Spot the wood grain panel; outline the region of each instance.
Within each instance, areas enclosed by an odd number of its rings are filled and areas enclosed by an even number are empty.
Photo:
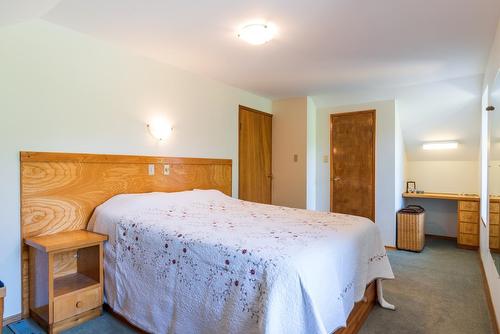
[[[489,219],[489,224],[492,225],[499,225],[500,223],[500,215],[498,213],[494,213],[490,212]]]
[[[451,200],[455,200],[459,201],[461,200],[468,201],[472,201],[479,202],[479,196],[477,195],[458,194],[452,193],[433,193],[429,192],[421,193],[408,193],[406,192],[401,195],[405,198],[417,198],[436,199]]]
[[[459,201],[459,210],[464,211],[471,211],[478,212],[479,210],[479,202],[475,201]]]
[[[471,246],[472,247],[477,247],[479,243],[479,235],[477,234],[470,234],[460,233],[458,237],[458,241],[459,245]]]
[[[459,221],[462,222],[477,224],[479,220],[479,214],[476,210],[476,212],[470,211],[459,211]]]
[[[272,196],[271,192],[272,186],[272,115],[252,109],[246,107],[240,106],[239,115],[239,198],[244,200],[261,203],[271,204]]]
[[[490,205],[489,209],[490,213],[499,213],[500,211],[500,203],[496,202],[494,202],[490,200]]]
[[[374,221],[375,217],[375,142],[376,120],[375,110],[364,111],[331,115],[331,152],[330,179],[331,211],[367,217]]]
[[[467,223],[460,222],[460,228],[459,226],[460,233],[474,234],[478,234],[479,232],[479,224]]]
[[[223,159],[179,158],[163,157],[64,153],[20,152],[21,191],[21,232],[22,238],[51,234],[63,231],[85,229],[89,219],[96,207],[115,195],[124,193],[171,192],[198,189],[217,189],[230,196],[232,189],[232,160]],[[23,245],[22,256],[23,290],[23,315],[27,316],[29,297],[28,274],[29,269],[27,247]],[[155,176],[148,175],[148,164],[155,165]],[[170,164],[170,175],[163,175],[163,164]],[[70,265],[57,271],[63,272],[74,270]]]

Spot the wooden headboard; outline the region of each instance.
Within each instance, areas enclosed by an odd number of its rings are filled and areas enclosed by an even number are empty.
[[[95,208],[114,195],[125,193],[142,193],[155,191],[170,192],[196,189],[217,189],[231,196],[232,190],[232,161],[223,159],[179,158],[140,156],[29,152],[20,152],[21,189],[21,234],[23,238],[85,228]],[[22,258],[23,316],[29,313],[28,255],[27,248],[23,243]],[[164,175],[164,165],[170,165],[170,175]],[[152,163],[155,168],[155,175],[149,175],[149,167]]]

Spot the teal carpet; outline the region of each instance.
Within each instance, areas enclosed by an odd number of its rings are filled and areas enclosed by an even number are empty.
[[[478,252],[457,249],[454,242],[445,240],[429,239],[423,253],[416,253],[401,251],[390,251],[389,256],[396,277],[395,281],[386,281],[384,287],[386,299],[397,306],[397,311],[388,311],[376,306],[369,316],[359,334],[486,334],[493,333],[482,283]],[[127,334],[136,332],[106,313],[99,317],[63,333],[70,334],[85,334],[96,333],[103,334],[120,333]],[[43,333],[37,325],[30,320],[24,320],[5,327],[4,334],[34,334]]]
[[[396,305],[396,311],[388,311],[376,306],[369,316],[359,334],[458,334],[463,333],[486,334],[493,333],[482,281],[479,254],[474,251],[458,249],[453,241],[434,239],[428,239],[426,247],[422,253],[416,253],[401,251],[389,251],[389,257],[397,280],[385,282],[384,287],[386,299]]]

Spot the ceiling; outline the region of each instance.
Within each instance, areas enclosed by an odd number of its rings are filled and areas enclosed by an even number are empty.
[[[248,1],[214,0],[193,2],[166,0],[0,0],[0,26],[38,18],[132,50],[137,53],[226,83],[273,99],[300,96],[312,96],[318,108],[360,103],[374,100],[395,99],[398,106],[408,160],[477,160],[479,139],[482,76],[495,34],[500,13],[500,0],[381,0],[377,1],[355,0],[332,0],[296,1],[286,0]],[[247,45],[235,36],[239,26],[261,18],[275,23],[279,29],[277,39],[260,46]],[[461,149],[448,152],[425,152],[420,148],[423,141],[458,140]]]
[[[267,97],[276,98],[322,94],[335,90],[350,90],[371,87],[410,85],[478,74],[483,72],[500,12],[500,0],[440,0],[426,1],[404,0],[319,0],[311,1],[269,0],[250,1],[216,0],[191,2],[167,0],[60,0],[14,1],[0,0],[0,24],[16,22],[23,19],[39,17],[51,22],[134,50],[147,56]],[[238,27],[255,19],[262,19],[274,22],[280,29],[276,39],[262,46],[247,45],[235,37]]]
[[[430,160],[457,161],[478,161],[481,122],[480,115],[483,75],[475,75],[423,84],[397,87],[375,87],[364,90],[355,90],[348,92],[341,90],[326,94],[313,96],[316,105],[319,109],[345,105],[353,105],[378,100],[395,100],[405,143],[407,159],[411,161]],[[434,141],[459,141],[459,150],[425,151],[421,148],[423,143]]]

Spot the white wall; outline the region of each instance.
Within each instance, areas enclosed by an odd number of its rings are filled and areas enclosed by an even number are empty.
[[[330,114],[335,113],[376,109],[376,211],[375,220],[381,231],[384,243],[390,246],[395,246],[395,210],[396,196],[401,196],[400,192],[395,194],[396,184],[396,126],[395,103],[395,100],[377,101],[360,104],[319,109],[317,119],[317,209],[323,211],[330,211],[330,170],[329,166],[330,134]],[[329,157],[327,163],[323,160],[325,156]]]
[[[272,104],[269,100],[217,82],[138,56],[88,37],[42,21],[34,21],[0,29],[0,164],[0,179],[2,183],[0,190],[0,222],[2,229],[0,236],[0,278],[7,286],[5,317],[21,313],[19,206],[19,150],[109,153],[196,157],[233,158],[233,195],[237,195],[237,155],[237,121],[239,104],[270,112]],[[147,133],[146,123],[157,114],[163,114],[174,124],[174,132],[165,144],[160,144]]]
[[[273,101],[272,105],[273,115],[273,143],[272,147],[273,153],[273,188],[272,195],[273,199],[272,204],[300,208],[306,208],[307,202],[307,174],[308,118],[308,101],[307,97],[300,97],[281,100]],[[294,155],[297,155],[298,161],[294,162]]]
[[[427,160],[423,161],[407,161],[407,180],[416,182],[417,189],[427,192],[479,194],[479,181],[477,176],[479,173],[479,161],[434,161]],[[457,223],[457,203],[453,201],[441,200],[437,200],[405,199],[405,205],[414,204],[423,206],[426,210],[426,221],[425,232],[429,234],[452,237],[456,237]]]
[[[500,323],[500,280],[496,268],[489,250],[488,229],[488,225],[484,226],[480,223],[480,247],[481,257],[485,271],[487,280],[491,294],[494,309],[495,309],[497,323]],[[495,79],[500,68],[500,21],[497,27],[495,39],[490,54],[484,77],[483,88],[484,92],[490,87],[494,87]],[[481,177],[483,180],[481,187],[481,193],[485,194],[484,178],[488,175],[485,171],[485,159],[484,154],[488,139],[488,135],[486,131],[482,131],[481,136],[481,146],[482,150],[481,157]],[[488,121],[488,115],[484,108],[484,106],[489,104],[489,97],[484,95],[483,102],[483,107],[481,111],[483,130]],[[487,208],[487,197],[483,196],[481,199],[481,209],[484,210]],[[486,214],[486,221],[488,223]]]
[[[418,190],[422,190],[428,192],[455,193],[470,193],[479,194],[479,184],[476,176],[479,172],[479,165],[478,161],[408,161],[408,174],[407,176],[408,180],[415,181]]]
[[[307,209],[312,210],[316,210],[317,175],[317,170],[316,166],[317,162],[317,135],[316,131],[317,119],[317,109],[313,100],[311,97],[307,97],[307,170]]]
[[[500,196],[500,160],[494,160],[489,162],[489,173],[488,175],[489,179],[489,193],[493,195]]]
[[[406,182],[408,170],[405,143],[402,130],[400,118],[399,104],[398,101],[395,101],[395,195],[395,209],[398,210],[404,206],[404,202],[403,197],[398,195],[406,190]]]
[[[348,93],[340,91],[334,93],[314,97],[317,107],[321,109],[333,105],[349,105],[367,101],[382,100],[396,100],[402,131],[404,135],[407,159],[421,161],[427,160],[470,161],[477,159],[479,144],[480,118],[477,111],[481,102],[481,84],[483,79],[483,75],[475,75],[436,82],[407,86],[393,87],[389,86],[371,87],[360,91],[351,89]],[[460,148],[456,150],[442,151],[422,151],[422,143],[429,141],[446,141],[448,140],[457,140],[460,144]]]

